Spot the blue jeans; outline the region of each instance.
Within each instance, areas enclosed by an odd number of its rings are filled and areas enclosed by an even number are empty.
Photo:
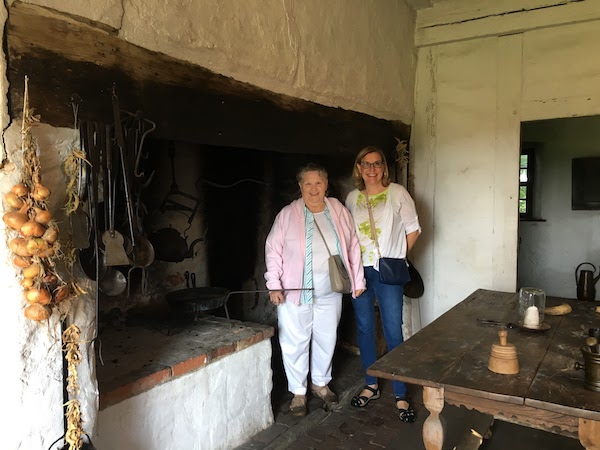
[[[364,270],[367,286],[367,290],[357,298],[352,300],[356,319],[358,344],[364,372],[377,360],[375,332],[375,309],[374,304],[376,296],[379,307],[385,340],[386,340],[388,352],[403,342],[402,326],[403,318],[403,286],[387,285],[379,282],[379,272],[368,265]],[[404,398],[406,394],[406,386],[403,382],[392,381],[395,396]],[[378,384],[377,377],[365,375],[367,385]]]

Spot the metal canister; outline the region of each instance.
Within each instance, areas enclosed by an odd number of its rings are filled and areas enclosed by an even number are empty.
[[[600,354],[591,352],[588,346],[582,346],[581,351],[584,358],[584,384],[585,388],[593,391],[600,392]]]

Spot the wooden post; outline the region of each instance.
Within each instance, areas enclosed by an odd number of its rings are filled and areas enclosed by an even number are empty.
[[[426,450],[442,450],[445,432],[444,427],[440,418],[440,414],[444,406],[444,388],[434,388],[425,386],[423,392],[423,397],[424,405],[430,413],[429,417],[425,421],[423,425],[423,439]]]
[[[580,442],[586,450],[600,450],[600,422],[588,419],[579,418],[579,422],[578,433]]]

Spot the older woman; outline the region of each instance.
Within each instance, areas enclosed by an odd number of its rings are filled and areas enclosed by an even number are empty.
[[[375,147],[367,147],[360,151],[356,158],[353,172],[357,189],[348,194],[346,204],[354,219],[362,250],[362,258],[367,286],[367,290],[353,300],[361,360],[365,370],[377,360],[376,347],[374,302],[376,296],[381,318],[385,340],[389,351],[403,342],[402,326],[403,298],[403,285],[383,284],[379,279],[378,264],[379,257],[404,258],[414,245],[421,231],[413,199],[404,187],[390,181],[386,159],[382,151]],[[402,422],[415,422],[414,410],[408,402],[405,383],[393,381],[398,416]],[[357,407],[364,407],[371,401],[380,398],[380,393],[377,377],[366,376],[366,384],[362,391],[352,399],[351,404]]]
[[[353,297],[359,296],[365,289],[365,282],[358,239],[350,213],[337,199],[325,197],[328,185],[327,171],[319,165],[309,164],[298,172],[297,177],[302,197],[285,206],[277,216],[266,241],[266,285],[270,291],[270,301],[277,306],[279,338],[289,390],[294,396],[290,405],[290,413],[303,417],[306,413],[307,376],[310,368],[312,393],[327,403],[334,404],[339,401],[328,385],[332,378],[332,360],[342,308],[342,294],[331,290],[328,265],[329,252],[340,255],[351,279]]]

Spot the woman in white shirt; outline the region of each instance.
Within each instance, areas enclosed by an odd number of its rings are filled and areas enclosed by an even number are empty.
[[[415,243],[421,231],[413,199],[403,186],[391,182],[385,157],[382,151],[375,147],[366,147],[357,155],[353,172],[357,189],[349,193],[346,200],[346,206],[353,216],[361,247],[367,290],[358,297],[352,300],[356,318],[358,341],[364,371],[377,360],[375,333],[375,312],[374,303],[377,298],[385,339],[389,351],[403,342],[402,327],[403,295],[403,286],[380,283],[378,268],[379,253],[384,257],[405,258]],[[402,422],[415,422],[415,414],[407,396],[406,384],[394,380],[393,385],[398,416]],[[365,407],[370,401],[380,398],[380,391],[377,378],[365,374],[366,384],[362,391],[352,399],[351,404],[356,407]],[[377,245],[373,238],[367,198],[371,207],[377,240]]]

